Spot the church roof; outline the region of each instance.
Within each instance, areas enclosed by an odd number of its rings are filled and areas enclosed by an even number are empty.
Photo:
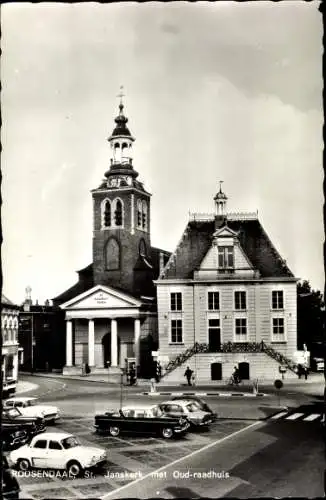
[[[257,218],[252,220],[227,220],[227,227],[238,233],[238,237],[240,245],[255,269],[258,270],[262,278],[294,278],[294,276],[281,257],[273,245]],[[212,244],[212,236],[215,230],[214,220],[210,221],[189,221],[179,245],[170,260],[163,273],[162,279],[189,279],[193,278],[193,271],[199,268],[202,261]]]

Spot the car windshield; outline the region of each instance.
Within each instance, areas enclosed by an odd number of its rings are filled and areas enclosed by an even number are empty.
[[[25,406],[26,407],[30,407],[35,405],[35,404],[34,400],[26,400],[24,404]]]
[[[67,438],[66,438],[61,441],[62,445],[64,449],[69,449],[80,445],[80,444],[76,437],[72,436]]]
[[[195,402],[191,402],[186,405],[187,410],[190,412],[195,412],[199,410],[200,409],[196,403]]]
[[[13,418],[21,416],[21,412],[16,408],[8,408],[3,411],[3,415],[8,417]]]

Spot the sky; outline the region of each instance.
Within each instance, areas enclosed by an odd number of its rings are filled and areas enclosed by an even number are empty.
[[[170,251],[178,244],[191,212],[214,212],[214,198],[221,179],[228,198],[227,211],[258,211],[260,221],[273,243],[297,278],[309,280],[314,289],[324,290],[323,248],[324,232],[322,216],[323,195],[322,148],[322,17],[318,10],[319,2],[261,2],[137,3],[15,3],[2,5],[1,111],[2,115],[2,255],[3,293],[16,304],[23,303],[26,285],[32,287],[32,299],[41,303],[58,295],[77,281],[76,271],[92,263],[92,190],[99,186],[110,163],[110,150],[107,138],[112,132],[118,109],[120,85],[124,86],[125,112],[129,119],[129,127],[136,140],[134,144],[134,166],[151,196],[152,245]]]

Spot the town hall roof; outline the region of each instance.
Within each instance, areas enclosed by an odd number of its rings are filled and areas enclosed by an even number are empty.
[[[258,219],[238,220],[226,220],[227,227],[236,232],[240,245],[255,269],[260,272],[260,278],[291,278],[296,279],[274,246],[264,230]],[[160,277],[160,279],[189,279],[193,278],[193,272],[198,269],[202,261],[212,244],[212,240],[213,234],[216,228],[214,220],[202,221],[197,221],[189,221],[182,238],[176,250],[172,255],[166,267]]]

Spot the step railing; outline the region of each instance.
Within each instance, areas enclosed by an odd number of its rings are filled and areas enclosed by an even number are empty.
[[[297,373],[297,364],[287,357],[263,341],[259,342],[234,343],[230,342],[221,344],[217,350],[211,350],[208,344],[195,342],[193,346],[187,349],[183,352],[179,354],[165,365],[165,370],[162,378],[180,366],[195,354],[214,352],[227,353],[256,353],[263,352],[275,360],[281,365],[286,367],[295,373]]]

